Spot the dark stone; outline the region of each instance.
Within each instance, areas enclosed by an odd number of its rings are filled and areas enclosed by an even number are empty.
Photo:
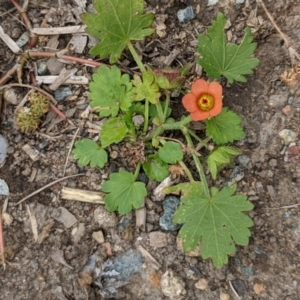
[[[160,226],[163,230],[170,231],[174,231],[178,230],[181,226],[180,224],[173,224],[172,222],[172,218],[175,212],[180,204],[180,200],[178,197],[174,196],[167,196],[163,202],[164,212],[163,216],[160,219]]]

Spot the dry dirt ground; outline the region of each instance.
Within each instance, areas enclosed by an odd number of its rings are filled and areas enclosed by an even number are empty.
[[[15,106],[9,103],[3,107],[0,131],[9,143],[7,159],[0,169],[0,178],[5,180],[10,190],[7,212],[13,219],[12,224],[4,226],[4,235],[7,251],[7,264],[5,270],[0,265],[0,299],[13,300],[29,299],[44,300],[57,299],[61,300],[102,299],[186,299],[195,300],[240,299],[295,300],[300,299],[300,213],[297,205],[300,201],[300,155],[287,156],[279,133],[284,129],[293,130],[298,136],[300,120],[300,85],[290,88],[280,81],[280,74],[291,65],[289,57],[280,37],[273,28],[261,7],[253,0],[246,0],[244,4],[230,5],[228,1],[221,1],[216,6],[206,7],[207,1],[197,0],[180,0],[148,1],[146,9],[155,13],[157,24],[165,24],[166,35],[140,44],[145,60],[155,66],[161,66],[173,50],[179,50],[171,66],[194,61],[197,35],[205,31],[219,11],[225,12],[231,23],[227,34],[235,41],[241,38],[251,12],[257,8],[260,23],[253,27],[258,45],[255,56],[262,61],[246,84],[228,85],[224,80],[225,105],[242,115],[247,137],[236,145],[250,161],[237,160],[236,164],[243,169],[245,176],[238,184],[240,192],[246,194],[255,207],[250,214],[254,221],[249,247],[238,247],[236,253],[221,270],[216,270],[210,260],[204,262],[201,258],[185,256],[176,246],[176,232],[163,232],[159,226],[159,218],[162,214],[162,203],[147,201],[147,221],[145,231],[136,231],[134,214],[122,219],[119,215],[107,214],[103,205],[64,200],[59,196],[63,186],[96,191],[112,169],[119,166],[120,161],[112,162],[109,168],[102,170],[79,167],[72,157],[68,159],[65,175],[84,174],[53,185],[27,200],[20,205],[15,205],[21,198],[64,175],[64,168],[75,132],[80,127],[78,138],[97,135],[83,120],[81,115],[89,101],[87,85],[69,85],[73,94],[59,103],[58,108],[66,114],[71,122],[45,122],[35,133],[25,134],[15,129],[13,113]],[[125,286],[121,280],[104,280],[87,284],[90,278],[83,278],[82,272],[94,268],[88,259],[94,254],[99,268],[106,262],[130,250],[141,251],[144,263],[141,272],[131,277]],[[53,10],[48,16],[48,25],[53,26],[81,25],[78,15],[82,1],[63,0],[51,1],[29,1],[28,16],[35,27],[40,27],[49,8]],[[295,49],[300,50],[300,0],[282,0],[278,1],[266,1],[267,6],[282,30],[289,38]],[[26,29],[20,21],[20,15],[9,1],[0,0],[0,22],[15,41]],[[0,67],[2,75],[14,64],[17,58],[1,40],[0,55]],[[177,21],[176,12],[190,4],[198,14],[194,20],[184,23]],[[177,282],[170,290],[182,295],[166,297],[162,292],[160,279],[168,276]],[[39,238],[35,241],[28,211],[36,218]],[[60,35],[57,49],[63,49],[70,39],[70,35]],[[106,243],[100,245],[91,235],[101,229]],[[93,69],[78,65],[78,75],[91,74]],[[31,61],[25,68],[23,79],[25,84],[29,80],[28,73],[33,65]],[[24,149],[25,144],[35,152],[36,160],[32,159]],[[180,114],[181,106],[179,99],[173,99],[176,112]],[[44,52],[49,36],[39,42],[40,49]],[[88,58],[89,44],[79,56]],[[121,61],[130,67],[131,59],[129,55]],[[189,75],[192,79],[198,76],[194,68]],[[17,93],[24,95],[28,90],[17,89]],[[89,118],[99,126],[97,116]],[[223,174],[225,179],[231,174],[229,170]],[[300,145],[300,139],[295,138],[296,147]],[[37,60],[38,66],[48,60]],[[18,82],[14,76],[9,83]],[[145,250],[152,256],[152,260],[146,255]],[[195,287],[200,278],[202,285]],[[141,259],[136,253],[134,259]],[[88,2],[83,9],[90,7]],[[111,292],[114,286],[117,292]]]

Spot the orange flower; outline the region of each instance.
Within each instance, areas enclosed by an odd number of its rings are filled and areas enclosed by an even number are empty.
[[[182,100],[183,105],[188,112],[190,112],[191,119],[194,121],[204,120],[217,115],[221,113],[222,109],[222,86],[217,82],[213,82],[209,83],[202,79],[197,79],[192,85],[191,92],[185,95]]]

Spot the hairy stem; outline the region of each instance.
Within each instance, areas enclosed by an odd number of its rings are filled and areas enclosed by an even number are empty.
[[[139,56],[135,49],[131,43],[132,42],[128,42],[127,45],[127,46],[133,57],[138,66],[141,71],[141,72],[145,72],[146,70],[145,66],[144,65],[139,57]]]
[[[141,162],[139,161],[136,167],[135,174],[134,172],[134,176],[135,182],[137,180],[140,170],[141,166]]]
[[[144,119],[144,126],[143,131],[145,134],[148,130],[149,122],[149,102],[146,98],[145,100],[145,104]]]
[[[168,110],[170,103],[170,95],[168,92],[166,95],[166,100],[163,114],[163,118],[162,123],[164,123],[166,121]]]
[[[206,197],[209,198],[211,197],[208,185],[204,171],[201,163],[198,156],[194,153],[192,151],[192,156],[194,161],[202,183],[204,192]],[[193,150],[194,150],[194,146],[190,135],[187,129],[182,131],[187,141],[188,146]]]
[[[180,166],[181,166],[188,178],[190,182],[194,182],[195,181],[192,175],[192,174],[186,165],[183,161],[180,161],[178,162]]]
[[[158,101],[156,105],[156,108],[158,113],[159,119],[160,124],[164,123],[164,116],[163,118],[164,114],[161,106],[161,104],[159,100]]]

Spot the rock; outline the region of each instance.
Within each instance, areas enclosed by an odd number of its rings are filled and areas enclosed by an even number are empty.
[[[290,158],[297,156],[299,153],[299,147],[296,145],[291,145],[286,151],[286,155]]]
[[[282,110],[283,113],[288,116],[289,115],[291,114],[291,106],[290,105],[286,105]]]
[[[230,176],[230,180],[226,183],[225,184],[225,185],[230,186],[235,183],[243,179],[245,175],[243,169],[238,166],[235,166]]]
[[[239,164],[243,166],[243,167],[247,167],[246,166],[250,160],[250,158],[248,156],[244,155],[240,155],[239,157],[238,155],[238,160]]]
[[[294,101],[294,97],[289,97],[288,100],[288,104],[291,105],[292,105]]]
[[[72,95],[72,92],[70,88],[68,87],[61,87],[56,90],[55,90],[54,94],[55,98],[58,102],[61,101],[68,96]]]
[[[0,195],[7,196],[9,195],[9,189],[7,184],[4,180],[0,179]]]
[[[87,42],[87,36],[85,35],[73,35],[70,42],[68,43],[73,44],[74,48],[74,52],[80,54],[83,52],[86,46]]]
[[[52,214],[52,217],[57,221],[63,223],[63,225],[67,228],[71,228],[77,221],[76,217],[65,208],[63,207],[59,207],[57,210],[56,208]]]
[[[278,162],[277,161],[276,159],[270,159],[269,164],[269,166],[273,167],[277,167]]]
[[[196,15],[193,10],[193,7],[191,6],[187,6],[186,8],[178,11],[177,16],[178,20],[181,22],[187,22],[195,18],[196,16]]]
[[[7,147],[8,145],[6,140],[1,134],[0,136],[0,164],[5,160],[7,153]]]
[[[203,290],[207,289],[208,285],[208,281],[206,279],[202,278],[200,279],[195,283],[195,287],[198,289]]]
[[[77,228],[74,228],[73,232],[72,230],[72,233],[74,240],[75,243],[78,243],[84,234],[85,232],[85,224],[83,223],[79,223]]]
[[[248,276],[252,276],[254,275],[254,271],[252,267],[248,267],[246,266],[247,267],[242,267],[241,270],[244,275]]]
[[[271,95],[268,102],[269,106],[273,107],[274,108],[279,108],[283,106],[286,103],[287,99],[287,93],[281,93],[279,94]]]
[[[117,219],[115,213],[111,213],[107,211],[105,207],[101,206],[100,206],[94,210],[94,221],[98,223],[100,227],[104,228],[108,228],[113,227],[117,225]]]
[[[38,75],[46,75],[47,71],[48,71],[47,62],[43,60],[44,61],[40,61],[37,65],[37,69]]]
[[[264,290],[265,286],[263,284],[255,283],[253,287],[254,292],[258,295],[260,295],[263,290]]]
[[[184,296],[186,293],[186,291],[184,287],[184,282],[178,277],[174,275],[172,270],[169,270],[163,274],[160,281],[162,293],[167,297],[170,299],[174,300],[178,300],[185,299]]]
[[[27,44],[29,40],[29,38],[30,36],[28,32],[24,32],[19,38],[16,42],[17,45],[21,48]]]
[[[178,230],[181,226],[181,225],[172,223],[172,219],[173,215],[177,209],[180,203],[180,199],[178,197],[174,196],[167,196],[163,202],[164,212],[163,216],[159,219],[160,226],[163,230],[170,231],[174,231]]]
[[[161,248],[167,246],[168,242],[167,238],[167,234],[163,233],[164,232],[154,231],[156,232],[152,232],[149,234],[150,242],[150,246],[158,248]]]
[[[92,236],[94,240],[95,240],[100,244],[101,244],[105,241],[104,236],[102,230],[97,231],[93,232]]]
[[[292,215],[292,211],[286,211],[288,212],[284,212],[282,215],[283,218],[285,219],[289,219],[291,216]]]
[[[298,133],[295,132],[291,130],[287,129],[283,129],[283,130],[279,132],[279,136],[281,137],[284,142],[285,145],[287,145],[291,143],[296,141],[297,139]]]
[[[246,289],[245,285],[243,281],[239,279],[238,279],[231,281],[232,285],[236,292],[239,296],[243,296],[245,294],[246,290]]]
[[[230,300],[230,295],[225,293],[221,293],[220,296],[220,300]]]
[[[113,262],[103,271],[106,271],[102,273],[101,277],[106,278],[115,278],[120,279],[124,281],[128,281],[131,275],[141,272],[144,259],[140,252],[136,251],[128,251],[115,258]]]

